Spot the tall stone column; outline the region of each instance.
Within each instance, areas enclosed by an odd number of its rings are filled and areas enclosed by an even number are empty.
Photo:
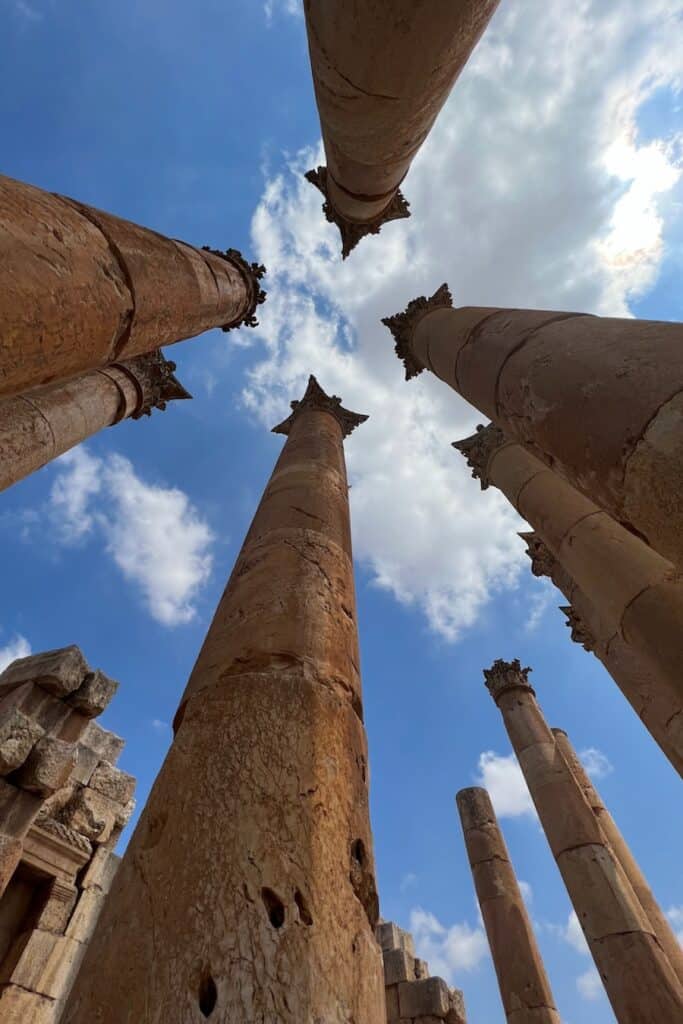
[[[167,345],[217,327],[227,329],[255,322],[255,309],[266,298],[258,285],[265,268],[246,262],[236,250],[201,250],[76,201],[0,176],[0,396],[18,394],[117,361],[157,350],[161,339]]]
[[[593,605],[535,532],[520,533],[526,544],[534,575],[549,577],[571,604],[560,609],[567,615],[567,624],[571,630],[571,638],[593,654],[600,660],[649,732],[679,774],[683,777],[683,700],[671,687],[668,680],[660,677],[639,651],[618,634],[612,635]]]
[[[680,323],[596,317],[578,313],[467,307],[452,309],[449,290],[445,284],[429,299],[421,298],[410,303],[405,312],[382,321],[391,329],[408,378],[428,368],[515,439],[523,444],[599,506],[644,539],[655,550],[679,566],[683,564],[683,327]]]
[[[643,656],[663,683],[662,698],[675,694],[676,705],[671,712],[678,711],[683,693],[683,583],[672,565],[586,498],[517,442],[508,441],[498,428],[488,425],[454,446],[464,454],[483,487],[493,484],[505,494],[524,519],[531,525],[592,604],[604,623],[605,636],[620,636]]]
[[[456,799],[472,873],[497,977],[506,1018],[508,1024],[561,1024],[544,966],[502,833],[487,791],[479,787],[460,790]]]
[[[589,777],[565,731],[553,728],[552,732],[559,750],[594,813],[606,839],[624,871],[653,928],[655,936],[679,980],[683,985],[683,950],[659,905],[645,877],[622,834]]]
[[[497,661],[484,673],[488,689],[502,713],[504,723],[547,838],[619,1024],[675,1024],[680,1021],[683,1004],[683,990],[626,875],[547,726],[528,680],[529,669],[523,669],[518,661]]]
[[[288,435],[191,675],[176,718],[176,736],[128,848],[63,1019],[65,1024],[184,1024],[210,1017],[212,1024],[301,1024],[305,1022],[384,1024],[382,958],[373,933],[378,917],[368,805],[367,751],[364,731],[343,437],[366,418],[342,409],[339,399],[325,395],[312,377],[305,396],[277,431]]]
[[[0,401],[0,491],[7,488],[104,428],[129,417],[135,419],[151,414],[153,408],[165,409],[167,402],[191,397],[174,376],[175,364],[166,360],[160,350],[154,353],[92,371],[79,377]]]
[[[443,104],[497,7],[499,0],[433,0],[427,5],[408,0],[379,0],[350,4],[345,0],[305,1],[304,6],[314,87],[320,119],[327,165],[305,175],[325,196],[323,209],[328,221],[338,224],[342,240],[342,253],[345,258],[364,235],[377,233],[385,222],[409,216],[408,206],[399,189],[420,146],[424,142]]]

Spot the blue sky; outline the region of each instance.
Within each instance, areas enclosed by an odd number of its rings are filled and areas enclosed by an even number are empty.
[[[378,880],[384,916],[415,929],[421,954],[465,991],[471,1021],[503,1019],[479,921],[453,800],[456,790],[479,781],[483,765],[519,877],[532,887],[531,910],[564,1024],[609,1024],[613,1018],[569,921],[570,905],[517,773],[498,712],[483,688],[482,670],[498,657],[519,657],[534,668],[533,680],[550,724],[566,728],[577,747],[604,755],[598,785],[665,908],[683,930],[683,888],[672,852],[683,836],[673,816],[679,781],[596,660],[568,641],[558,594],[529,575],[515,515],[492,490],[482,495],[449,445],[481,420],[477,413],[426,375],[407,385],[379,319],[448,279],[458,303],[529,305],[668,319],[683,317],[679,283],[683,260],[680,63],[683,41],[678,0],[611,0],[504,3],[405,182],[414,216],[365,241],[343,266],[334,229],[323,221],[318,194],[300,176],[318,158],[319,130],[298,3],[202,0],[196,4],[0,0],[0,119],[3,173],[62,192],[198,245],[235,246],[267,263],[269,296],[258,331],[207,335],[167,350],[194,399],[140,422],[123,423],[1,496],[0,545],[5,584],[0,593],[0,652],[79,644],[90,661],[121,681],[120,692],[102,721],[128,740],[121,764],[138,777],[142,804],[171,738],[168,725],[281,442],[267,430],[302,391],[309,371],[371,420],[348,441],[349,463]]]

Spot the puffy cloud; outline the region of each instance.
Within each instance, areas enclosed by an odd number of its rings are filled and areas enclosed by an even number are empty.
[[[0,648],[0,672],[4,671],[11,663],[17,659],[26,657],[31,654],[31,646],[27,640],[21,635],[17,634],[12,640]]]
[[[267,181],[252,223],[253,246],[269,270],[268,301],[260,314],[261,326],[247,342],[261,345],[244,392],[245,404],[269,426],[285,413],[287,402],[302,392],[308,372],[317,373],[324,388],[340,393],[347,405],[372,417],[348,442],[355,549],[377,583],[404,603],[420,606],[432,629],[452,641],[475,622],[493,593],[514,586],[525,559],[515,532],[520,524],[504,498],[491,490],[482,495],[448,442],[469,433],[481,417],[455,395],[426,374],[407,385],[380,317],[403,309],[408,300],[449,280],[457,303],[529,306],[629,315],[629,300],[651,284],[662,257],[662,200],[681,175],[675,140],[639,143],[636,121],[640,105],[658,88],[678,81],[683,29],[670,0],[585,0],[580,4],[524,0],[500,8],[414,164],[405,186],[413,218],[385,226],[380,236],[365,239],[345,263],[340,263],[338,233],[321,215],[319,193],[303,180],[302,172],[323,159],[319,148],[300,153],[287,168]],[[529,625],[537,623],[543,609],[540,597]]]
[[[589,776],[594,779],[598,780],[607,776],[613,772],[614,768],[609,759],[603,752],[593,747],[589,747],[579,752],[579,758]]]
[[[50,493],[50,514],[64,543],[73,544],[95,533],[104,540],[106,550],[126,578],[137,586],[151,615],[160,623],[171,626],[189,622],[195,615],[195,600],[199,590],[209,577],[212,564],[210,549],[214,536],[184,492],[146,482],[138,476],[129,460],[115,454],[103,459],[93,456],[82,446],[57,460],[57,475]]]
[[[417,907],[410,912],[410,930],[413,935],[418,956],[429,963],[431,973],[453,984],[457,971],[473,971],[489,953],[486,937],[481,925],[473,927],[465,921],[447,928],[431,913]]]
[[[589,968],[576,978],[576,987],[582,998],[588,1001],[596,1001],[605,996],[603,984],[597,969],[594,966]]]
[[[667,916],[671,922],[675,930],[679,942],[683,947],[683,905],[679,906],[672,906],[667,912]]]
[[[528,816],[536,819],[536,812],[524,777],[514,754],[506,756],[499,755],[492,751],[484,751],[479,757],[476,783],[488,791],[498,818]]]
[[[583,955],[590,955],[589,948],[575,911],[571,910],[567,923],[567,925],[559,931],[563,939],[579,953]]]

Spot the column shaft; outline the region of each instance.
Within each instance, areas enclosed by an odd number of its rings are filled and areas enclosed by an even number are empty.
[[[567,614],[572,638],[599,659],[674,768],[683,776],[683,703],[666,678],[662,678],[642,654],[618,634],[612,634],[590,601],[535,533],[522,533],[522,538],[526,541],[534,575],[549,577],[571,604],[562,610]]]
[[[552,729],[558,748],[593,811],[612,850],[622,867],[652,926],[656,937],[679,980],[683,985],[683,951],[656,899],[644,875],[619,829],[588,775],[566,733],[559,729]]]
[[[537,704],[534,693],[518,661],[508,663],[497,661],[485,674],[488,688],[502,713],[504,723],[547,838],[619,1024],[675,1024],[680,1021],[683,1004],[683,990],[622,867],[605,838],[596,817],[561,754]]]
[[[0,491],[7,488],[104,428],[129,417],[136,418],[150,414],[153,407],[164,408],[167,401],[190,397],[173,375],[175,364],[166,361],[158,352],[90,372],[79,377],[17,396],[0,400]]]
[[[257,283],[264,269],[245,262],[235,249],[222,254],[198,249],[75,201],[5,177],[0,179],[0,395],[14,395],[106,364],[156,350],[162,338],[166,345],[216,327],[228,328],[254,322],[254,310],[264,297]]]
[[[512,864],[488,794],[485,789],[471,788],[459,791],[456,799],[470,864],[508,1024],[560,1024],[560,1018]]]
[[[350,4],[344,0],[328,0],[323,4],[305,0],[304,5],[314,86],[328,166],[306,175],[324,193],[326,218],[338,224],[341,231],[344,257],[367,233],[377,233],[384,222],[409,215],[406,203],[398,190],[456,80],[498,5],[498,0],[463,0],[455,5],[449,0],[433,0],[427,5],[408,0],[371,0],[363,4]]]
[[[342,438],[360,419],[343,411],[311,381],[306,396],[280,430],[289,435],[250,528],[188,684],[176,721],[176,736],[127,851],[66,1012],[63,1024],[182,1024],[208,1016],[216,1024],[262,1024],[314,1022],[384,1024],[382,959],[373,934],[378,914],[368,807],[367,752],[363,725],[347,491]]]
[[[650,546],[678,565],[683,564],[683,325],[678,323],[595,317],[577,313],[468,307],[448,308],[449,294],[445,286],[429,300],[418,300],[403,314],[387,320],[398,340],[397,351],[405,360],[409,376],[429,368],[513,438],[521,442],[599,506],[643,537]]]

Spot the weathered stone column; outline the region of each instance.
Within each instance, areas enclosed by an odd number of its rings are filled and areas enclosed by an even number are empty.
[[[680,323],[594,317],[578,313],[467,307],[453,309],[446,284],[429,300],[422,298],[410,303],[405,313],[384,319],[394,335],[408,378],[428,368],[496,423],[508,436],[519,441],[594,502],[644,539],[653,549],[680,566],[683,562],[683,327]]]
[[[502,490],[522,516],[537,532],[583,593],[587,595],[604,623],[605,636],[620,636],[644,657],[677,700],[677,711],[683,692],[683,583],[672,565],[586,498],[517,442],[508,441],[498,428],[490,425],[453,446],[464,454],[483,487],[492,484]]]
[[[536,533],[525,532],[520,535],[527,545],[533,573],[536,577],[548,576],[571,604],[560,609],[566,614],[572,639],[594,654],[600,660],[649,732],[679,774],[683,777],[683,701],[670,685],[668,680],[660,677],[639,651],[617,634],[612,635],[592,604]]]
[[[254,310],[265,297],[258,284],[265,268],[246,262],[236,250],[201,250],[76,201],[0,176],[0,396],[16,394],[111,363],[156,350],[161,340],[167,345],[217,327],[229,328],[255,323]]]
[[[341,409],[339,399],[327,397],[312,378],[305,396],[278,430],[288,438],[252,523],[176,715],[176,735],[122,863],[61,1024],[183,1024],[209,1017],[213,1024],[266,1024],[323,1021],[327,1024],[384,1024],[382,957],[372,932],[378,917],[368,805],[367,753],[364,733],[343,437],[365,418]]]
[[[314,86],[328,165],[306,174],[325,196],[323,209],[328,220],[339,225],[344,258],[369,233],[377,234],[385,222],[409,216],[408,205],[398,189],[454,84],[497,7],[499,0],[433,0],[427,5],[408,0],[370,0],[362,4],[350,4],[344,0],[326,0],[325,4],[306,0],[304,5]]]
[[[104,428],[129,417],[135,419],[151,414],[153,408],[165,409],[167,402],[191,397],[174,376],[175,364],[166,360],[160,351],[124,362],[111,364],[73,379],[0,401],[0,491],[7,488]]]
[[[597,819],[604,835],[625,873],[652,926],[656,937],[679,980],[683,985],[683,950],[659,905],[644,875],[619,829],[589,777],[565,731],[553,727],[552,732],[558,748]]]
[[[497,977],[506,1018],[508,1024],[561,1024],[549,982],[503,836],[487,791],[481,787],[460,790],[456,799],[472,873]]]
[[[528,669],[523,669],[518,661],[497,661],[484,673],[487,686],[499,709],[547,838],[619,1024],[675,1024],[680,1021],[683,1004],[683,990],[628,879],[547,726],[528,681]]]

